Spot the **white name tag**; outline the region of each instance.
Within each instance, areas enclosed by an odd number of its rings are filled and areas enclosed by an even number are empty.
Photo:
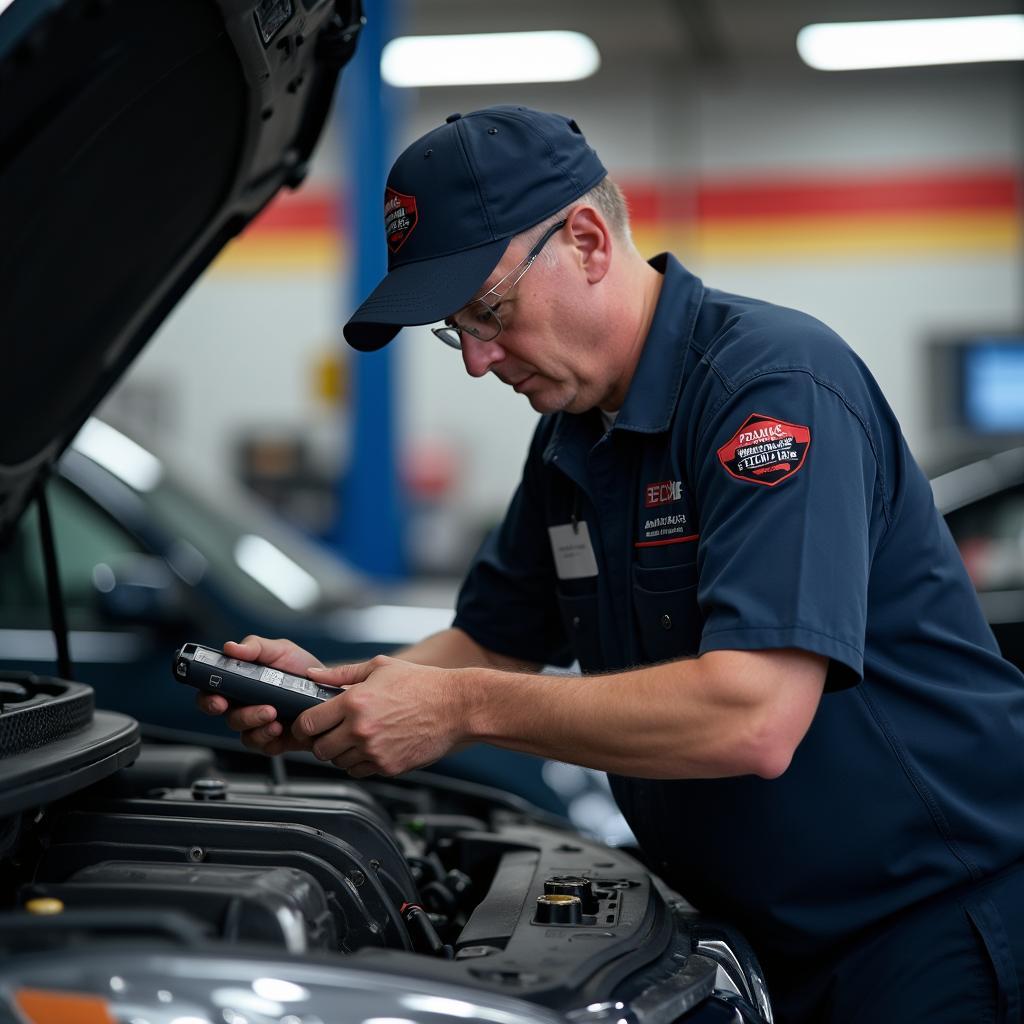
[[[579,521],[574,528],[572,523],[549,527],[549,531],[557,576],[561,579],[576,579],[597,576],[598,568],[586,522]]]

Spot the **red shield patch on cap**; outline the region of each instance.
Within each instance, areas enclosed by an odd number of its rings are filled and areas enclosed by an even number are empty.
[[[398,252],[418,223],[417,202],[415,197],[402,194],[387,186],[385,193],[384,212],[384,221],[387,244],[392,253]]]
[[[718,458],[725,469],[735,478],[768,486],[774,486],[794,475],[803,466],[811,441],[810,429],[806,426],[793,424],[762,414],[752,413],[729,441],[717,450]]]

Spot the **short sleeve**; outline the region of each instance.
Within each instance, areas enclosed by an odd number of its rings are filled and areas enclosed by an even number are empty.
[[[880,503],[875,503],[877,465],[871,442],[860,420],[833,389],[817,382],[808,372],[792,371],[765,373],[722,399],[700,426],[692,470],[700,516],[698,600],[704,620],[700,650],[797,648],[829,657],[828,688],[839,689],[862,679],[873,519],[881,516]]]
[[[570,664],[573,658],[557,605],[556,577],[545,517],[543,474],[548,472],[540,458],[543,442],[543,420],[533,440],[522,478],[501,524],[488,535],[475,557],[458,597],[454,626],[461,629],[489,651],[532,662],[563,666]]]

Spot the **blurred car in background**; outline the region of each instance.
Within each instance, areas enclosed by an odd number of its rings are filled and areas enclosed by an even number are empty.
[[[932,486],[937,506],[944,516],[979,595],[981,606],[1005,657],[1024,671],[1024,447],[1018,447],[981,458],[933,478]]]
[[[362,660],[416,641],[450,624],[455,593],[452,584],[377,585],[341,559],[290,528],[229,481],[201,490],[173,470],[165,461],[98,418],[88,420],[62,459],[48,489],[76,678],[95,688],[97,706],[126,713],[152,728],[224,734],[223,719],[206,717],[195,708],[193,691],[174,682],[169,671],[174,650],[188,640],[216,647],[250,633],[288,637],[329,663]],[[0,553],[0,666],[47,675],[54,673],[55,650],[35,508],[20,521],[13,543]],[[434,767],[441,772],[505,789],[561,815],[575,799],[596,833],[607,816],[619,818],[609,794],[583,768],[546,766],[540,759],[481,745],[446,758]]]

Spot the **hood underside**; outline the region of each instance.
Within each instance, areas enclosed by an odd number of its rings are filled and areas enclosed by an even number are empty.
[[[352,55],[361,21],[360,0],[146,0],[15,0],[0,19],[0,281],[4,395],[0,410],[0,540],[23,510],[34,487],[186,290],[220,251],[284,186],[298,186],[326,118],[340,70]]]

